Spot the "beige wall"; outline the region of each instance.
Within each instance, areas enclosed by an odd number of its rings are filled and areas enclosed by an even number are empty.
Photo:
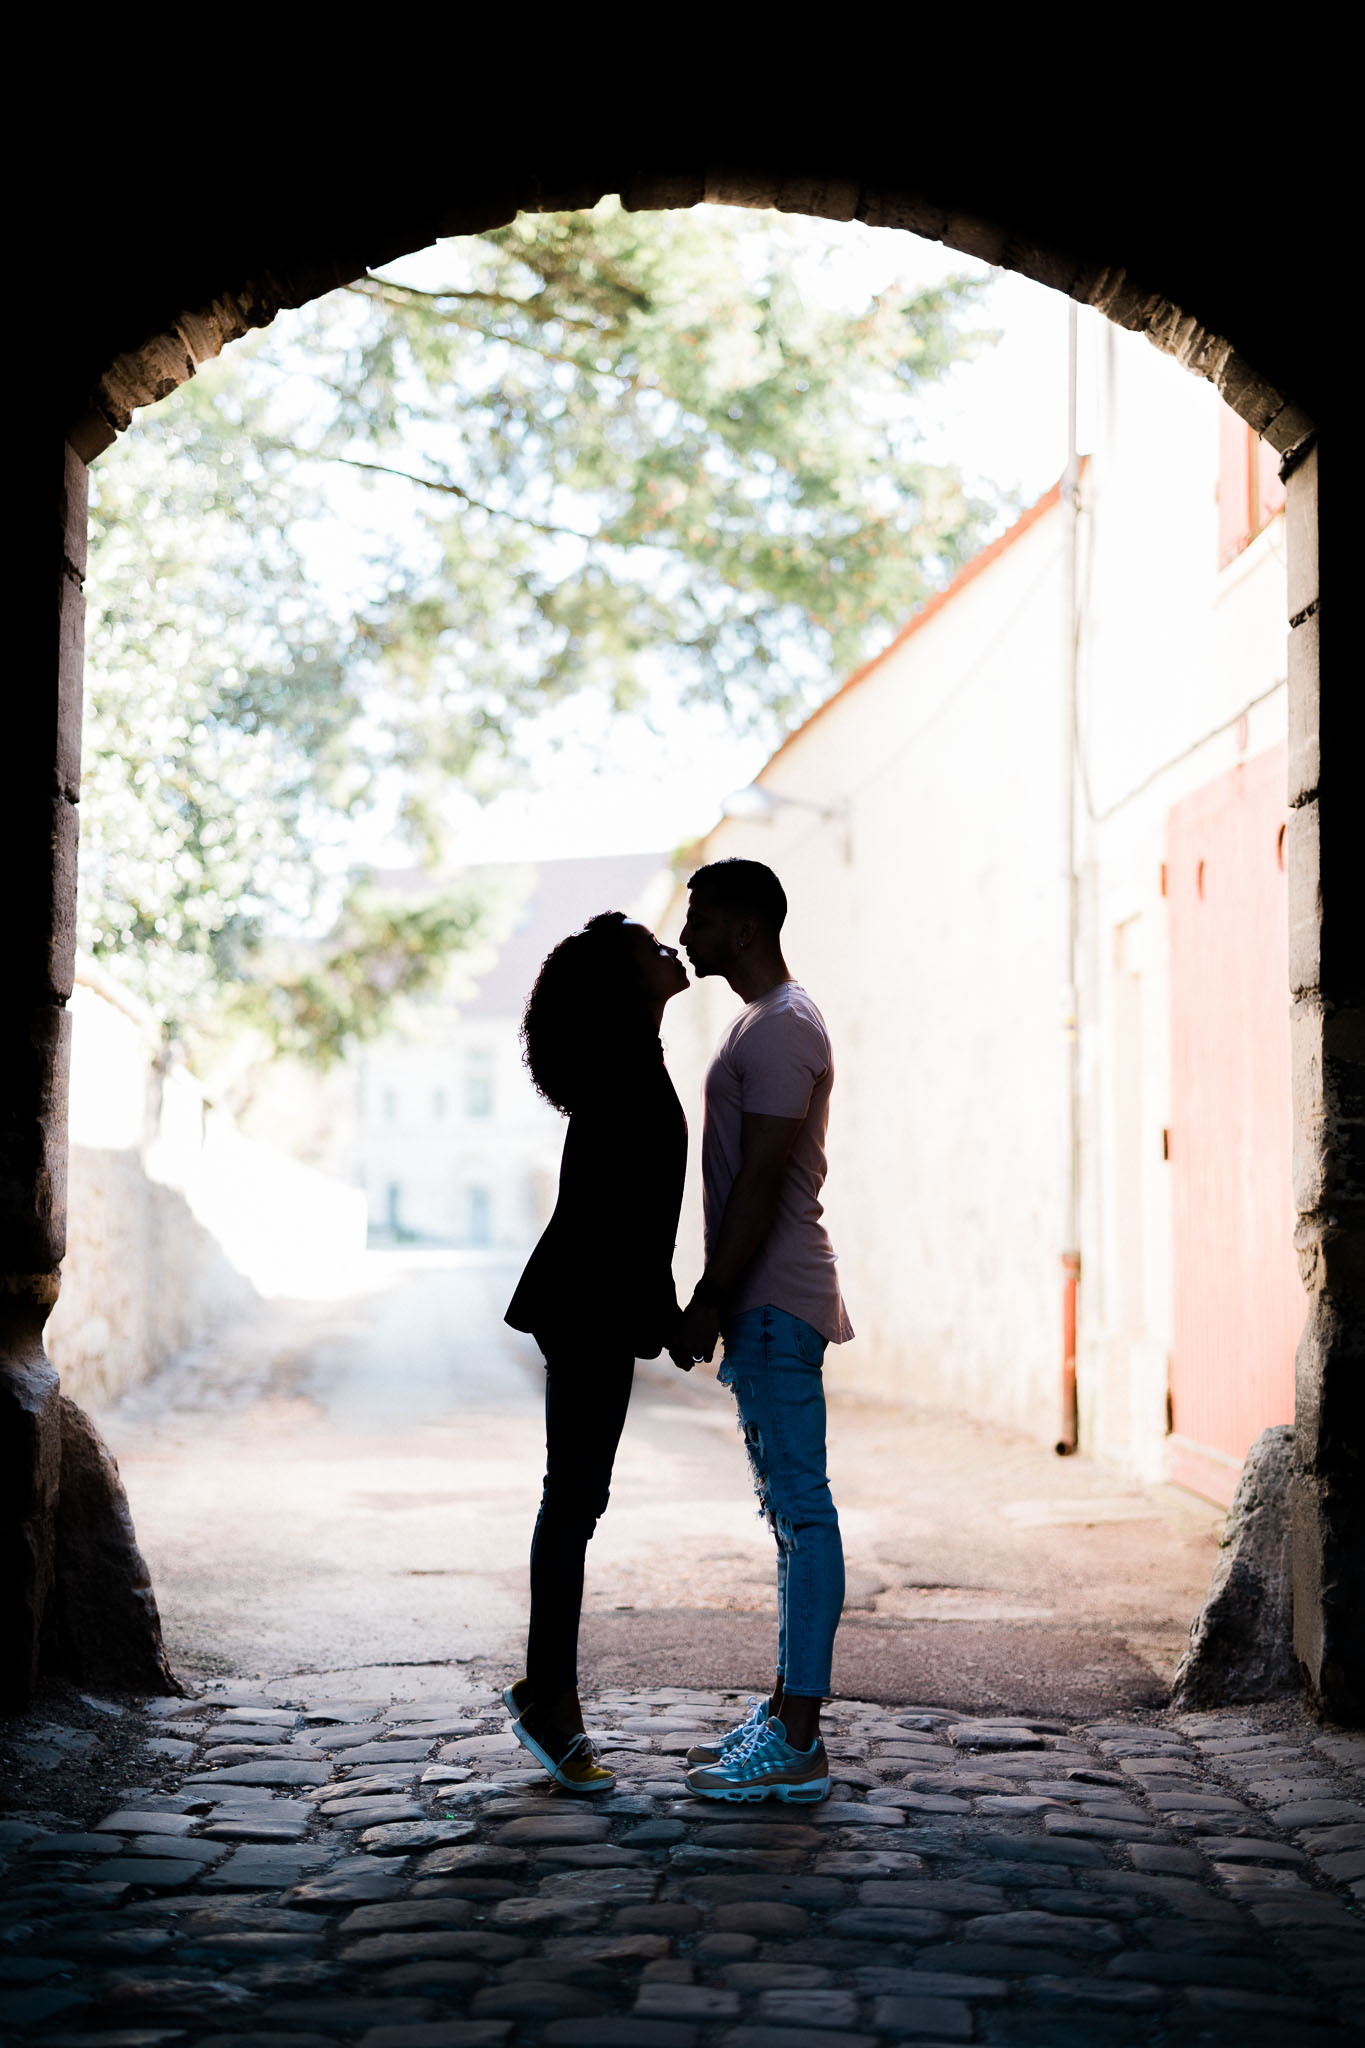
[[[759,780],[777,794],[847,810],[848,833],[800,808],[780,808],[768,825],[724,820],[697,851],[696,862],[738,854],[768,861],[789,890],[788,960],[827,1016],[837,1054],[826,1209],[858,1338],[833,1363],[830,1383],[979,1414],[1051,1442],[1060,1422],[1061,1280],[1065,1057],[1063,848],[1064,531],[1061,510],[1046,511],[781,748]],[[1081,887],[1082,1262],[1079,1353],[1083,1444],[1136,1478],[1164,1477],[1170,1310],[1170,1208],[1160,1142],[1167,1112],[1169,1004],[1161,865],[1170,804],[1285,733],[1283,520],[1278,519],[1227,569],[1217,568],[1218,396],[1133,336],[1108,326],[1096,331],[1097,442],[1084,474],[1078,536],[1080,575],[1078,853]],[[669,1009],[665,1042],[693,1127],[693,1175],[677,1264],[682,1287],[700,1268],[696,1183],[701,1079],[713,1041],[737,1006],[728,988],[708,982]],[[686,904],[680,891],[664,923],[674,937]]]
[[[776,793],[827,806],[849,805],[848,828],[788,807],[768,825],[724,821],[698,856],[763,858],[780,873],[792,904],[785,939],[790,966],[826,1014],[836,1052],[826,1210],[857,1340],[837,1356],[832,1378],[887,1397],[953,1405],[1032,1429],[1054,1379],[1061,1064],[1058,1013],[1063,938],[1056,829],[1061,758],[1056,696],[1061,626],[1061,525],[1055,508],[782,749],[761,780]],[[728,989],[712,983],[673,1004],[666,1029],[669,1057],[699,1138],[699,1084],[712,1041],[737,1004]],[[690,1282],[697,1262],[694,1188],[689,1202],[694,1234],[680,1256],[680,1277]],[[676,934],[684,905],[676,899],[668,928]]]

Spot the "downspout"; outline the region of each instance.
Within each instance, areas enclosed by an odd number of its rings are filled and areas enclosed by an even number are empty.
[[[1061,490],[1063,522],[1063,706],[1061,863],[1066,905],[1063,978],[1066,1061],[1063,1144],[1061,1433],[1054,1449],[1060,1457],[1073,1453],[1079,1444],[1076,1357],[1077,1301],[1080,1273],[1079,1222],[1079,1103],[1080,1091],[1077,976],[1079,906],[1076,849],[1076,748],[1078,669],[1078,544],[1079,470],[1077,445],[1078,309],[1074,300],[1068,302],[1067,455]]]

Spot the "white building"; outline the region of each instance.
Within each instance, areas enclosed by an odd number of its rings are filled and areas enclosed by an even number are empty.
[[[515,871],[485,869],[485,878],[497,887],[516,886],[522,899],[512,928],[467,998],[423,1005],[415,1029],[386,1037],[353,1056],[357,1105],[354,1172],[368,1195],[372,1242],[417,1241],[475,1248],[521,1249],[534,1242],[553,1208],[564,1129],[561,1116],[535,1093],[522,1063],[519,1031],[523,1008],[541,962],[552,946],[600,910],[634,910],[664,869],[657,853],[544,862]]]
[[[1283,887],[1286,594],[1278,481],[1216,393],[1130,334],[1096,323],[1097,443],[1081,474],[1076,537],[1077,724],[1068,719],[1068,518],[1057,489],[1032,508],[779,749],[759,778],[766,817],[727,817],[695,851],[695,862],[742,854],[773,865],[791,897],[787,958],[827,1015],[837,1053],[826,1208],[857,1338],[830,1371],[888,1399],[952,1406],[1054,1440],[1061,1423],[1070,993],[1064,820],[1067,776],[1074,776],[1079,904],[1080,1246],[1078,1369],[1082,1444],[1139,1477],[1167,1477],[1225,1501],[1252,1435],[1292,1414],[1292,1343],[1302,1311],[1290,1246],[1287,939]],[[692,1117],[709,1048],[738,1005],[725,985],[710,980],[668,1012],[669,1060]],[[678,1275],[685,1286],[700,1265],[694,1161]],[[663,923],[675,937],[686,905],[680,890]]]

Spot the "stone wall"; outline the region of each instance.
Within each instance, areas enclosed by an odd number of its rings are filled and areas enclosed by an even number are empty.
[[[103,1406],[162,1364],[226,1324],[260,1298],[250,1280],[234,1268],[221,1245],[196,1217],[182,1191],[152,1179],[138,1150],[111,1150],[72,1143],[70,1166],[67,1249],[61,1295],[48,1325],[47,1350],[68,1395],[82,1405]]]
[[[264,1296],[325,1294],[342,1284],[364,1251],[365,1201],[361,1192],[239,1132],[206,1102],[201,1084],[183,1065],[167,1064],[150,1017],[97,966],[80,964],[72,1000],[71,1119],[67,1238],[61,1295],[47,1326],[47,1350],[68,1395],[82,1403],[110,1401],[173,1357],[220,1329]]]

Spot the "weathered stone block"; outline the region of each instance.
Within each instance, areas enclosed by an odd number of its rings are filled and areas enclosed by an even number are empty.
[[[89,1418],[71,1400],[60,1398],[60,1479],[56,1513],[53,1591],[44,1620],[43,1659],[45,1667],[84,1684],[163,1695],[180,1691],[165,1656],[157,1608],[146,1563],[139,1549],[117,1465]]]
[[[1279,1697],[1297,1689],[1298,1681],[1292,1645],[1291,1500],[1294,1431],[1288,1424],[1261,1431],[1248,1454],[1220,1539],[1220,1553],[1207,1599],[1191,1630],[1190,1644],[1175,1674],[1173,1699],[1186,1708]]]
[[[1286,401],[1264,428],[1264,439],[1283,457],[1291,454],[1314,432],[1314,421],[1306,409],[1292,401]]]
[[[61,545],[64,558],[76,575],[83,578],[86,572],[88,549],[88,468],[68,442],[64,447],[64,470],[60,509]]]
[[[642,2016],[705,2022],[739,2017],[740,2009],[739,1995],[731,1990],[698,1985],[651,1980],[641,1984],[634,2010]]]
[[[1288,607],[1291,620],[1299,618],[1309,606],[1319,602],[1318,450],[1315,444],[1294,467],[1286,481],[1286,527],[1288,582]]]
[[[43,778],[37,787],[72,803],[79,802],[80,786],[84,659],[85,601],[81,582],[63,567],[59,585],[58,626],[58,661],[55,696],[49,714],[54,725],[36,735],[43,753],[50,749],[50,759],[33,764]]]
[[[1288,636],[1288,800],[1291,807],[1297,807],[1317,794],[1321,767],[1320,722],[1320,614],[1314,610],[1292,627]]]
[[[25,1005],[16,994],[13,1009],[5,1016],[0,1062],[11,1096],[6,1137],[6,1170],[0,1200],[0,1233],[6,1245],[5,1321],[11,1326],[0,1330],[0,1358],[42,1358],[41,1330],[57,1294],[57,1270],[65,1249],[67,1140],[66,1126],[70,1025],[64,1006],[43,993]]]
[[[693,171],[654,175],[644,174],[623,182],[621,194],[622,206],[628,211],[688,209],[703,202],[705,194],[705,178],[701,169]]]
[[[856,2028],[858,2021],[856,1994],[839,1988],[767,1988],[760,1993],[758,2009],[760,2020],[782,2026],[813,2028]]]
[[[777,207],[779,182],[775,175],[760,174],[745,170],[729,170],[722,168],[710,168],[705,173],[704,196],[706,203],[730,205],[751,209],[766,210]]]
[[[873,2024],[877,2031],[897,2037],[912,2036],[931,2036],[938,2042],[969,2041],[974,2033],[970,2006],[962,2001],[929,1996],[889,1995],[878,1999],[874,2008]]]
[[[37,1677],[42,1620],[54,1573],[55,1510],[60,1474],[61,1444],[58,1377],[41,1355],[41,1330],[48,1306],[16,1288],[2,1303],[10,1327],[4,1334],[11,1359],[0,1368],[0,1494],[6,1502],[5,1550],[0,1562],[0,1638],[6,1650],[0,1661],[0,1695],[8,1705],[23,1705],[30,1696]]]
[[[949,214],[943,239],[952,246],[988,263],[997,264],[1003,260],[1008,238],[1005,229],[997,222],[966,213]]]
[[[1318,799],[1310,799],[1290,812],[1286,838],[1288,876],[1289,990],[1296,996],[1310,994],[1321,988],[1322,928],[1321,820]]]
[[[799,213],[842,221],[854,219],[861,191],[856,180],[790,176],[782,179],[778,189],[777,206],[780,211]]]
[[[948,217],[944,209],[919,196],[877,188],[863,190],[857,216],[868,225],[900,229],[927,239],[942,241],[946,238]]]

